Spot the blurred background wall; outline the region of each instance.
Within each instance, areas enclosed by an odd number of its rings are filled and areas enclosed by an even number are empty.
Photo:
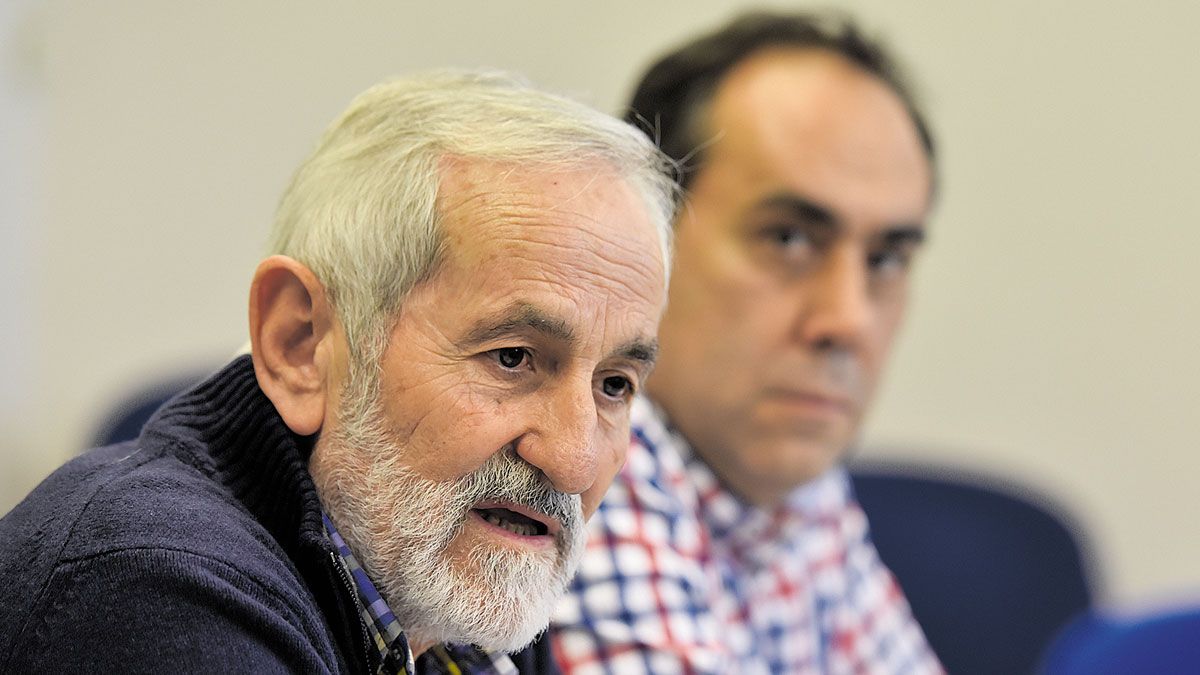
[[[1200,356],[1200,268],[1200,62],[1191,32],[1200,22],[1200,4],[1014,0],[991,2],[855,0],[839,3],[894,46],[914,75],[942,146],[942,196],[933,221],[931,245],[919,267],[913,310],[863,442],[867,458],[916,458],[984,472],[1046,492],[1070,509],[1092,536],[1109,599],[1157,598],[1200,589]],[[318,4],[289,2],[183,3],[125,0],[101,3],[6,0],[0,8],[0,313],[0,512],[6,511],[54,467],[86,444],[104,410],[141,381],[223,360],[246,339],[246,293],[278,195],[322,129],[356,93],[387,76],[442,65],[503,67],[617,112],[641,68],[667,45],[730,16],[740,6],[725,1],[575,3],[560,1]]]

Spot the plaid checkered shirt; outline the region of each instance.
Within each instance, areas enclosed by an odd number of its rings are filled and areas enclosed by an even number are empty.
[[[518,670],[506,654],[490,654],[472,646],[438,645],[427,650],[415,663],[411,649],[397,619],[353,554],[326,513],[322,513],[326,534],[337,550],[340,566],[354,589],[360,613],[372,644],[377,651],[379,662],[376,675],[414,675],[419,672],[434,675],[516,675]]]
[[[653,404],[639,397],[633,406],[633,438],[627,462],[592,520],[588,549],[570,592],[559,605],[552,624],[553,653],[565,673],[635,675],[640,673],[765,674],[802,673],[842,674],[883,673],[923,674],[944,672],[915,621],[899,587],[871,544],[865,515],[854,500],[845,469],[837,468],[794,492],[781,507],[773,511],[750,507],[728,492]]]

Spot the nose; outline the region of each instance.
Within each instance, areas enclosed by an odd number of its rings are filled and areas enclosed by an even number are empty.
[[[582,493],[595,483],[599,468],[597,437],[598,416],[590,379],[585,381],[566,382],[549,390],[530,404],[534,407],[530,429],[517,441],[516,451],[526,461],[535,466],[547,476],[557,490],[570,494]]]
[[[832,247],[806,282],[804,288],[804,296],[796,329],[798,338],[814,349],[849,351],[861,346],[872,321],[872,309],[866,255],[850,243]]]

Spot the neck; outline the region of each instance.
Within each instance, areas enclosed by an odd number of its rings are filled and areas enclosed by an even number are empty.
[[[435,641],[408,634],[406,630],[406,636],[409,638],[408,643],[413,655],[414,659],[418,658],[425,652],[436,644]]]
[[[741,472],[729,466],[728,458],[719,453],[711,453],[694,444],[691,449],[696,456],[703,461],[727,490],[745,504],[764,510],[771,510],[782,504],[795,486],[775,486],[763,481],[748,480]]]

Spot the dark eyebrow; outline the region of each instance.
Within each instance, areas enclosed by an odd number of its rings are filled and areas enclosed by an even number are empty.
[[[459,342],[462,347],[474,347],[492,340],[526,330],[531,330],[545,336],[572,345],[577,339],[570,326],[560,318],[555,317],[528,303],[516,303],[478,322]]]
[[[837,220],[831,210],[813,201],[795,193],[786,192],[772,194],[759,201],[755,210],[782,210],[797,218],[812,223],[835,227]]]
[[[817,227],[824,234],[834,236],[841,228],[841,224],[832,210],[801,195],[791,192],[782,192],[769,195],[756,205],[755,210],[768,210],[777,209],[787,212],[793,217]],[[879,236],[882,244],[891,246],[907,244],[920,245],[925,241],[926,235],[925,227],[920,223],[895,223],[884,228]]]
[[[780,214],[804,227],[807,236],[819,244],[831,241],[839,235],[841,228],[832,210],[800,195],[788,191],[769,195],[757,203],[753,209],[757,213]]]
[[[547,337],[573,346],[577,341],[575,333],[566,322],[529,303],[517,303],[477,323],[459,343],[460,348],[469,349],[499,338],[511,336],[522,331],[532,330]],[[634,361],[644,376],[653,368],[659,349],[656,339],[635,338],[616,348],[609,354],[607,358],[620,357]]]
[[[887,229],[880,237],[883,244],[890,247],[905,245],[919,246],[925,242],[927,237],[925,228],[919,225],[900,225]]]
[[[615,349],[612,355],[623,357],[637,362],[644,372],[648,372],[653,366],[656,360],[659,348],[656,340],[635,339]]]

